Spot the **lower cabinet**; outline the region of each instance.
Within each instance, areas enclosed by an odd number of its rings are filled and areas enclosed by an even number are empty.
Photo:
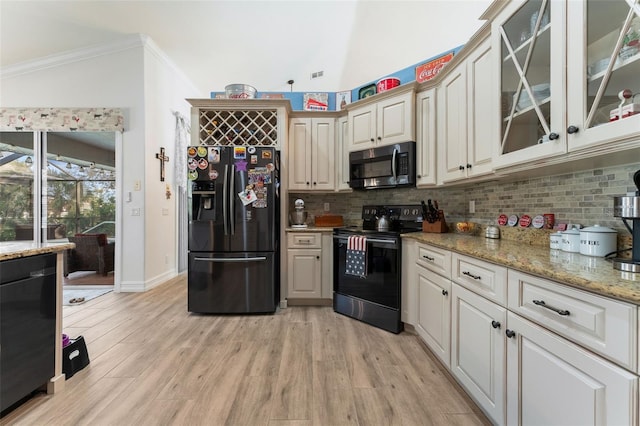
[[[306,305],[313,299],[332,299],[332,259],[331,234],[318,232],[289,232],[288,236],[287,257],[287,299],[305,299]]]
[[[638,378],[627,371],[515,314],[509,312],[507,321],[510,338],[507,339],[507,403],[507,424],[548,425],[638,425]]]
[[[451,281],[420,266],[416,266],[417,295],[418,305],[415,328],[418,334],[448,368],[450,363],[451,303]]]
[[[507,318],[507,313],[506,309],[468,290],[453,282],[452,295],[452,320],[451,361],[450,368],[453,375],[492,420],[498,424],[505,424],[505,336],[504,331]]]
[[[407,251],[405,262],[414,269],[405,287],[417,301],[410,304],[406,318],[412,321],[417,334],[450,371],[454,377],[495,425],[639,425],[640,381],[634,372],[637,355],[638,318],[634,309],[623,302],[581,291],[550,281],[476,259],[418,243]],[[532,298],[567,308],[572,314],[559,314],[528,300]],[[441,262],[436,271],[434,261],[423,265],[420,253],[425,253],[427,260],[450,255],[454,262]],[[450,278],[442,277],[449,274],[441,265],[450,265]],[[496,285],[480,285],[475,281],[487,281]],[[509,288],[503,285],[507,274],[509,278]],[[609,329],[609,323],[614,323],[617,333]],[[439,257],[431,253],[431,249],[438,251]]]

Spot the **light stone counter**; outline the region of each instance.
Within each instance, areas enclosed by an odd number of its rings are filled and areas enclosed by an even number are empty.
[[[613,269],[612,263],[603,258],[587,256],[555,250],[551,250],[547,247],[527,244],[521,241],[498,239],[487,239],[482,236],[474,236],[451,233],[438,234],[417,232],[416,233],[403,234],[403,238],[412,239],[438,247],[491,262],[527,273],[620,300],[640,305],[640,274],[624,272]]]
[[[0,242],[0,261],[49,253],[63,252],[64,250],[74,248],[76,244],[68,242],[54,243],[53,242],[47,243],[37,244],[31,241],[13,241],[9,242]]]
[[[334,227],[318,227],[310,225],[306,228],[293,228],[289,226],[285,228],[285,232],[333,232]]]

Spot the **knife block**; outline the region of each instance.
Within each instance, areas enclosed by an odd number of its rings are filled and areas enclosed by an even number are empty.
[[[422,231],[429,233],[446,233],[448,230],[445,220],[443,210],[438,210],[438,220],[432,223],[425,221],[422,222]]]

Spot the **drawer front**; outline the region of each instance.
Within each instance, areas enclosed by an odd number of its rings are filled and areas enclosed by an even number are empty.
[[[451,279],[451,252],[426,245],[418,244],[417,247],[417,259],[416,263],[426,268],[431,271],[441,275],[447,279]]]
[[[564,285],[516,271],[510,270],[508,284],[509,295],[508,306],[510,310],[602,355],[630,370],[637,371],[637,348],[638,344],[637,317],[638,313],[636,306],[572,288]]]
[[[321,233],[312,233],[290,232],[288,235],[288,248],[321,248]]]
[[[452,280],[466,288],[502,306],[506,306],[507,302],[507,268],[477,259],[455,253],[452,254]]]

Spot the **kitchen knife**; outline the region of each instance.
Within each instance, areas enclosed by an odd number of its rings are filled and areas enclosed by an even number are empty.
[[[428,213],[426,204],[425,203],[423,199],[421,202],[422,210],[422,212],[423,220],[427,220]]]
[[[427,216],[427,220],[429,223],[433,223],[437,221],[437,211],[434,207],[430,198],[427,202],[428,211]]]

